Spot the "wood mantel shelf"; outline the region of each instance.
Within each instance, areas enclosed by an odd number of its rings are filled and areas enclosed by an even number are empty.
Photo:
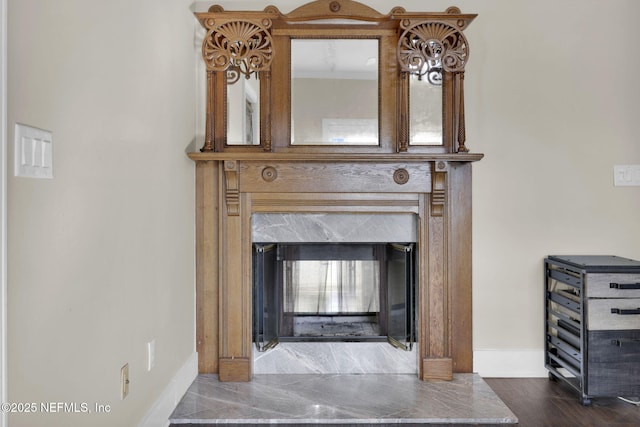
[[[435,162],[439,161],[450,162],[475,162],[481,160],[485,154],[477,153],[400,153],[396,154],[360,153],[353,154],[337,153],[314,153],[312,154],[304,152],[296,153],[270,153],[248,152],[192,152],[187,154],[193,161],[218,161],[233,160],[244,161],[248,160],[253,161],[270,161],[275,162],[286,161],[343,162],[430,162]]]

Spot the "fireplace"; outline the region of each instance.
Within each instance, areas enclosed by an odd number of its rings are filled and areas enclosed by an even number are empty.
[[[471,165],[484,155],[471,153],[465,145],[464,72],[469,47],[463,32],[475,17],[454,7],[438,13],[408,12],[399,7],[385,15],[352,0],[316,0],[285,15],[271,5],[263,11],[225,11],[219,5],[197,15],[206,32],[203,38],[203,57],[206,68],[206,98],[205,141],[200,152],[188,154],[196,163],[197,232],[196,331],[200,373],[216,373],[221,381],[251,381],[256,353],[268,354],[286,344],[331,345],[379,344],[403,353],[386,342],[411,349],[416,372],[421,379],[451,379],[454,372],[472,372],[471,311]],[[311,62],[297,56],[311,50],[311,59],[327,52],[335,69],[344,71],[336,80],[303,67]],[[322,282],[329,288],[353,287],[361,277],[360,290],[319,292],[320,284],[306,278],[331,276]],[[344,59],[366,54],[357,72],[342,69]],[[269,221],[284,223],[285,236],[271,237]],[[346,300],[355,308],[330,304],[335,300]],[[357,333],[346,331],[367,324],[370,328]],[[405,276],[400,291],[394,276]],[[326,216],[331,224],[316,220]],[[301,221],[302,227],[286,226]],[[359,138],[364,128],[368,138]]]
[[[394,373],[417,374],[416,329],[416,249],[418,217],[414,214],[382,213],[333,213],[254,213],[251,222],[254,255],[253,268],[254,279],[253,372],[257,374],[294,373]],[[293,297],[287,302],[294,306],[287,310],[286,283],[294,284],[299,277],[304,280],[301,291],[306,295],[304,299]],[[271,290],[261,294],[259,282],[264,275],[271,278]],[[270,318],[268,312],[280,313]],[[389,329],[390,318],[395,328]],[[268,338],[263,333],[266,329]]]
[[[255,244],[268,243],[283,251],[291,248],[287,243],[308,244],[311,251],[336,242],[334,237],[351,233],[356,226],[331,227],[317,218],[324,217],[330,223],[341,223],[337,218],[360,224],[362,228],[391,234],[397,228],[415,230],[415,240],[402,235],[373,237],[374,242],[353,241],[340,243],[366,243],[365,247],[380,241],[413,243],[415,346],[416,372],[420,378],[451,378],[453,372],[470,372],[472,368],[471,329],[470,162],[446,161],[442,155],[434,161],[422,156],[400,164],[393,161],[360,161],[353,159],[310,158],[292,161],[285,156],[256,160],[233,155],[237,159],[218,161],[208,160],[221,154],[191,154],[197,160],[198,202],[201,207],[198,222],[198,322],[199,358],[203,372],[217,372],[222,380],[238,381],[251,379],[256,355],[254,323],[254,275],[257,271],[253,258]],[[274,225],[263,227],[277,216],[286,230],[294,221],[303,223],[281,239],[257,235],[261,228],[267,236],[274,231]],[[407,183],[397,184],[391,176],[401,166],[412,177]],[[278,179],[264,181],[263,171],[269,168],[277,170]],[[298,229],[304,229],[313,235],[311,242],[305,242]],[[348,177],[355,176],[369,184],[361,186]],[[315,192],[307,191],[309,176],[314,183]],[[263,336],[261,347],[271,340]],[[384,225],[374,226],[374,218]],[[220,200],[220,209],[215,208]]]
[[[411,349],[415,338],[414,244],[408,243],[293,243],[254,243],[253,262],[254,281],[253,306],[253,337],[258,351],[265,351],[280,342],[366,342],[387,341],[398,348]]]

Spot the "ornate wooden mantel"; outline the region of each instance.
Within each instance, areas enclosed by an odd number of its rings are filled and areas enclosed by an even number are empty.
[[[208,31],[203,43],[203,55],[207,69],[207,124],[205,143],[200,152],[188,154],[196,162],[197,232],[196,250],[197,346],[200,373],[217,373],[221,381],[250,381],[252,373],[252,266],[251,216],[255,213],[413,213],[418,219],[417,266],[419,377],[423,379],[451,379],[454,372],[472,372],[471,283],[471,164],[484,156],[468,152],[464,122],[463,76],[469,48],[462,32],[476,15],[464,15],[455,7],[443,13],[412,13],[396,7],[386,16],[351,0],[318,0],[284,15],[271,5],[262,12],[227,12],[217,5],[197,17]],[[287,52],[290,37],[325,37],[334,33],[340,37],[372,37],[380,39],[382,62],[392,55],[396,60],[381,71],[380,100],[380,143],[375,146],[291,146],[290,136],[289,60],[277,56]],[[440,147],[413,146],[408,139],[409,75],[426,61],[437,66],[443,81],[443,142]],[[247,75],[260,74],[260,142],[249,147],[226,144],[226,87],[231,71]],[[343,18],[372,22],[366,25],[344,25]],[[323,21],[317,26],[308,23],[315,20]],[[334,18],[341,23],[325,23]]]

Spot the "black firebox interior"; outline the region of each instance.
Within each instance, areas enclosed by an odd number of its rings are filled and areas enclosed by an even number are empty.
[[[415,252],[413,243],[253,243],[253,339],[259,351],[265,351],[280,342],[289,341],[386,341],[399,348],[410,350],[415,337]]]

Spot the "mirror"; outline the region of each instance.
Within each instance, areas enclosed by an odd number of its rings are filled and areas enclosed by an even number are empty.
[[[227,72],[227,145],[260,145],[259,131],[260,117],[259,103],[260,86],[257,73],[252,73],[248,79],[232,67]]]
[[[378,107],[378,39],[292,39],[291,44],[291,145],[379,145]]]
[[[443,145],[443,113],[442,106],[443,102],[442,85],[442,75],[440,69],[425,69],[424,73],[411,75],[409,84],[410,98],[409,112],[410,120],[410,145]]]

